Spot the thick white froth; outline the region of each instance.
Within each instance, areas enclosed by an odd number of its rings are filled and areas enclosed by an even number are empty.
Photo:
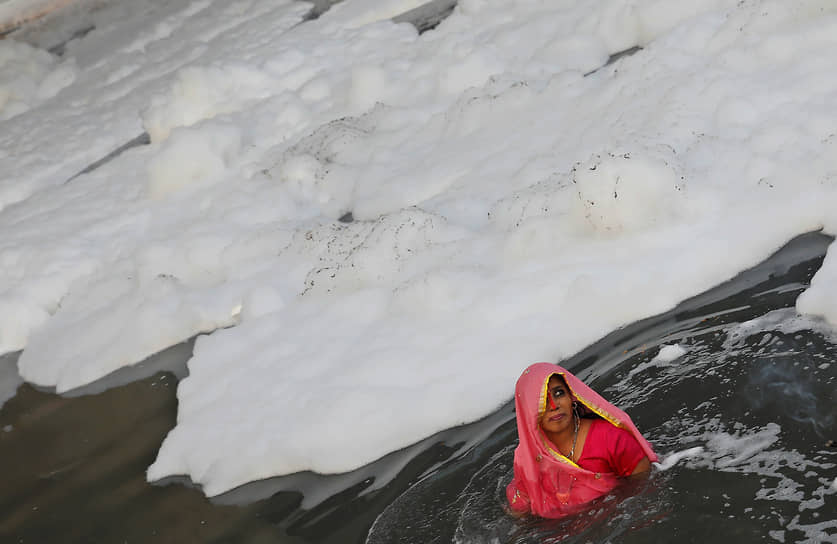
[[[51,55],[45,51],[33,47],[24,43],[19,43],[11,39],[0,40],[0,121],[5,121],[23,113],[58,94],[63,88],[71,84],[76,76],[76,68],[73,60],[61,63]]]
[[[236,126],[227,124],[205,123],[200,127],[193,129],[185,128],[179,130],[161,146],[159,151],[151,160],[148,167],[148,194],[155,199],[162,198],[175,191],[194,185],[207,185],[223,179],[235,158],[240,155],[241,145],[241,130]]]
[[[797,299],[796,307],[799,312],[821,317],[831,324],[837,323],[837,294],[832,287],[837,279],[837,258],[834,253],[833,246],[830,246],[822,266],[812,279],[810,288]]]
[[[686,354],[687,350],[679,345],[676,344],[672,345],[662,345],[657,355],[649,361],[641,363],[631,369],[628,375],[629,377],[637,374],[651,367],[658,366],[667,367],[674,361]]]
[[[61,62],[29,46],[5,47],[34,74],[22,83],[46,89],[1,125],[0,149],[0,351],[24,350],[18,365],[24,379],[63,390],[80,386],[196,334],[228,327],[198,339],[188,378],[180,383],[178,421],[148,473],[150,479],[185,473],[212,495],[258,478],[304,470],[333,473],[352,469],[451,426],[478,419],[508,401],[519,369],[536,360],[560,360],[626,323],[661,312],[757,263],[798,233],[818,229],[837,234],[833,213],[837,199],[837,75],[830,52],[837,46],[837,19],[833,2],[713,1],[534,2],[529,0],[463,0],[440,26],[423,34],[387,19],[418,5],[414,1],[342,2],[317,20],[302,22],[310,4],[287,2],[205,2],[111,3],[96,14],[95,30],[68,43]],[[797,309],[837,322],[831,254]],[[751,441],[718,434],[707,447],[750,455],[772,436],[769,429]],[[134,146],[77,178],[73,176],[146,132],[151,143]],[[681,353],[671,345],[651,363],[665,366]],[[608,65],[608,56],[636,46],[642,48]]]
[[[763,331],[775,331],[787,334],[791,334],[803,330],[811,330],[835,342],[835,331],[833,325],[823,320],[815,313],[803,314],[801,315],[791,308],[772,311],[755,319],[735,325],[729,332],[723,347],[728,348],[745,339],[754,332]],[[800,298],[810,292],[810,287]],[[797,307],[801,303],[797,300]]]

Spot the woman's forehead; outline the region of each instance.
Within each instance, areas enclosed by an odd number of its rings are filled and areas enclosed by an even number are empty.
[[[560,375],[554,374],[549,377],[548,383],[548,387],[551,388],[557,386],[567,387],[563,378]]]

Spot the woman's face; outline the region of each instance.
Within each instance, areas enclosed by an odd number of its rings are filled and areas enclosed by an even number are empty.
[[[557,433],[573,427],[572,406],[573,398],[571,393],[567,387],[561,379],[554,375],[550,377],[547,388],[547,395],[551,396],[555,408],[553,408],[548,397],[545,412],[541,415],[539,423],[543,430],[550,433]]]

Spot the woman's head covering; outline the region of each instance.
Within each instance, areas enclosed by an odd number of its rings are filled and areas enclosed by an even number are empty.
[[[657,461],[657,457],[650,445],[642,436],[627,414],[615,407],[561,366],[548,363],[536,363],[526,368],[516,383],[515,402],[519,441],[514,460],[515,481],[520,482],[528,495],[532,512],[543,517],[560,517],[578,510],[578,506],[606,493],[615,487],[619,480],[615,474],[595,473],[582,468],[555,450],[540,428],[539,419],[546,409],[548,380],[554,373],[563,377],[573,396],[584,408],[632,434],[651,462]]]

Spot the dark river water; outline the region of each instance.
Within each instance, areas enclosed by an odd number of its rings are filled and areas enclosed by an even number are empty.
[[[480,422],[448,430],[351,473],[332,477],[305,473],[253,483],[211,500],[184,480],[173,479],[153,486],[145,482],[144,472],[176,418],[176,385],[191,351],[190,342],[65,397],[21,383],[14,373],[15,356],[0,357],[0,399],[7,398],[0,411],[0,465],[4,469],[0,496],[0,542],[155,542],[404,543],[697,542],[837,542],[837,412],[835,408],[835,347],[827,327],[796,315],[793,303],[822,262],[830,237],[809,233],[794,240],[765,263],[667,313],[620,329],[563,363],[614,403],[626,409],[662,458],[649,479],[618,490],[575,517],[558,521],[512,520],[503,513],[504,487],[509,482],[516,433],[511,402]],[[676,358],[658,357],[661,346],[677,344],[684,353]]]

